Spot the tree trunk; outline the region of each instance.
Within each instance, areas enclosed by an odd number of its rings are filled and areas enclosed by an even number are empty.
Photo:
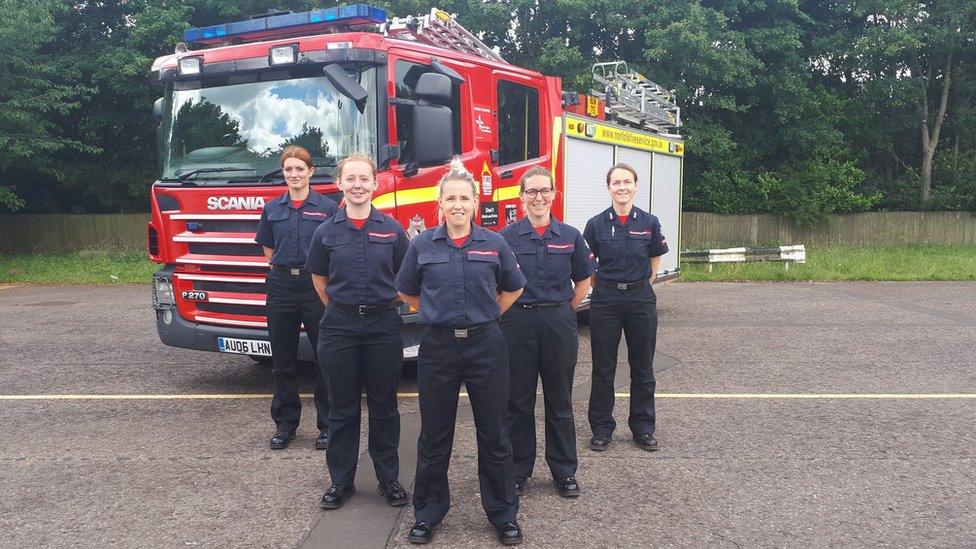
[[[922,181],[921,194],[921,199],[924,206],[931,200],[932,176],[934,155],[936,150],[935,146],[930,147],[923,147],[922,154],[921,177]]]

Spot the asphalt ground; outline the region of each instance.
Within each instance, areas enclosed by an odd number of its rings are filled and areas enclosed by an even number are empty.
[[[583,329],[575,393],[582,496],[575,500],[560,499],[549,485],[546,465],[540,458],[521,503],[520,520],[527,538],[523,546],[834,547],[865,546],[974,547],[976,537],[976,283],[841,283],[749,284],[671,284],[658,289],[661,323],[657,349],[659,452],[646,453],[632,445],[626,432],[627,368],[619,368],[618,428],[612,448],[600,454],[588,450],[585,414],[590,362],[587,331]],[[0,546],[246,547],[405,547],[412,512],[383,506],[364,450],[355,497],[340,511],[320,512],[317,501],[328,484],[323,453],[314,451],[314,417],[306,415],[294,444],[280,453],[267,450],[270,371],[244,357],[167,348],[157,341],[147,286],[0,286]],[[473,421],[462,398],[451,470],[453,509],[437,530],[434,547],[482,547],[496,544],[479,504]],[[401,481],[411,487],[419,422],[414,381],[407,376],[402,387]]]

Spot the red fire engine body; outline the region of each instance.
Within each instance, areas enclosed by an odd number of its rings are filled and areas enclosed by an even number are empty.
[[[680,123],[672,113],[661,127],[644,121],[643,130],[604,120],[604,101],[590,96],[577,105],[563,92],[560,79],[505,63],[442,11],[392,26],[380,9],[359,5],[301,14],[289,14],[187,31],[187,42],[216,47],[191,51],[180,43],[176,53],[156,59],[152,71],[166,91],[154,108],[161,121],[158,134],[162,172],[152,189],[152,215],[148,227],[149,256],[164,266],[154,275],[153,296],[161,342],[179,347],[262,356],[271,355],[266,328],[264,279],[268,266],[254,235],[264,203],[286,192],[277,162],[282,147],[298,143],[311,151],[318,167],[312,184],[317,192],[342,200],[333,182],[336,160],[358,150],[376,158],[379,171],[373,205],[400,221],[411,236],[436,224],[436,183],[453,155],[458,155],[480,183],[478,223],[496,231],[520,218],[518,179],[528,169],[541,165],[553,171],[558,191],[552,214],[582,230],[585,220],[610,205],[602,175],[616,161],[632,163],[639,173],[638,206],[659,216],[673,251],[662,262],[661,279],[678,275],[683,141],[672,131]],[[410,356],[419,338],[418,316],[404,308],[406,355]],[[607,88],[596,93],[617,102],[620,120],[639,112],[627,108],[616,91]],[[303,335],[300,359],[312,359],[311,348]],[[362,26],[377,24],[386,32],[365,31]]]

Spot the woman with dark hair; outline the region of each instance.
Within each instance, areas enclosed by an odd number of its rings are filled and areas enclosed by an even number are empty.
[[[506,406],[509,389],[508,352],[497,318],[519,298],[525,280],[508,245],[502,237],[472,223],[477,206],[477,184],[457,158],[439,182],[438,205],[443,224],[414,237],[394,284],[404,300],[418,309],[426,330],[420,344],[417,369],[421,421],[414,495],[415,522],[407,537],[411,543],[427,543],[432,540],[435,528],[449,511],[451,499],[447,474],[452,450],[460,385],[465,384],[474,416],[478,452],[478,474],[483,507],[502,544],[519,544],[524,537],[517,521],[518,501],[513,470],[512,450],[506,427]]]
[[[335,201],[316,192],[310,187],[310,179],[315,170],[311,156],[303,147],[289,146],[282,152],[280,159],[282,171],[288,191],[266,204],[261,216],[255,239],[262,247],[271,269],[266,278],[268,332],[271,340],[274,385],[271,414],[277,429],[268,442],[271,449],[284,449],[294,438],[302,414],[297,379],[297,359],[301,328],[303,324],[314,353],[317,344],[318,326],[323,309],[305,267],[307,253],[313,234],[320,224],[337,211],[338,207]],[[316,449],[326,449],[329,438],[328,427],[329,403],[326,382],[316,367],[315,401],[319,434],[315,442]]]
[[[521,493],[533,471],[536,455],[535,403],[538,381],[541,376],[545,406],[545,455],[557,494],[566,497],[579,497],[580,488],[575,476],[578,464],[572,397],[573,380],[578,352],[578,340],[576,308],[589,292],[593,265],[589,249],[578,230],[555,219],[551,212],[556,193],[551,173],[543,167],[534,167],[524,173],[520,181],[520,196],[526,216],[500,232],[510,245],[527,280],[523,293],[516,302],[501,318],[500,324],[508,342],[510,373],[510,392],[508,408],[508,421],[513,450],[517,491]]]
[[[603,452],[610,445],[616,424],[612,414],[615,402],[614,382],[621,332],[626,337],[631,379],[629,425],[634,442],[643,450],[656,451],[659,445],[654,437],[655,423],[653,357],[655,349],[658,317],[655,294],[651,286],[660,263],[660,258],[668,249],[658,218],[634,206],[638,182],[636,170],[623,163],[611,167],[606,176],[607,189],[611,199],[611,206],[588,221],[583,234],[598,262],[591,299],[590,324],[592,359],[592,386],[589,402],[588,417],[592,434],[590,449]]]
[[[403,354],[402,322],[398,309],[400,304],[393,283],[408,246],[406,233],[397,221],[372,207],[371,200],[377,186],[375,165],[370,157],[354,153],[338,162],[337,185],[344,195],[344,208],[320,225],[314,235],[308,255],[307,269],[311,273],[315,289],[326,309],[320,327],[318,358],[323,374],[327,377],[331,395],[330,429],[331,439],[326,458],[332,484],[321,499],[321,508],[338,509],[356,492],[354,483],[359,451],[361,419],[361,395],[364,387],[369,416],[368,449],[379,484],[379,491],[390,506],[407,505],[407,494],[398,480],[399,471],[398,450],[400,427],[396,392],[401,375]]]

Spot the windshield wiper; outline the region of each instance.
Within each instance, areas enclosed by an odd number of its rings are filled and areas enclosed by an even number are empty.
[[[206,173],[234,172],[245,171],[254,171],[254,168],[232,167],[213,167],[211,168],[203,168],[190,171],[180,175],[177,179],[180,183],[184,183],[193,177],[199,174]]]
[[[282,174],[283,171],[280,167],[261,176],[258,180],[259,183],[265,182],[266,179]],[[314,163],[313,166],[317,168],[320,167],[336,167],[337,163],[334,161],[328,161],[326,162],[322,162]]]

